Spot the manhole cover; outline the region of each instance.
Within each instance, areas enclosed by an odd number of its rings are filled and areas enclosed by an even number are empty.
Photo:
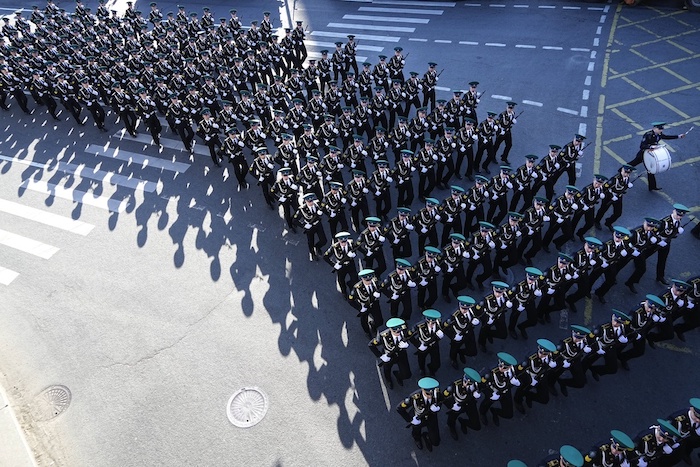
[[[265,393],[256,387],[251,388],[243,388],[234,393],[229,400],[227,406],[227,415],[231,423],[238,427],[246,428],[254,426],[264,418],[268,408],[268,399]]]
[[[35,414],[36,418],[42,421],[50,420],[65,412],[71,403],[72,397],[70,390],[66,387],[62,385],[55,385],[47,388],[38,395],[35,401]]]

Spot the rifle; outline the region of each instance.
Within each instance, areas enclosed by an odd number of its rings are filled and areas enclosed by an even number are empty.
[[[522,110],[521,112],[517,114],[514,118],[516,119],[520,117],[520,115],[522,115],[525,111],[526,110]]]
[[[443,68],[437,75],[437,77],[440,77],[442,73],[443,73],[445,69]]]

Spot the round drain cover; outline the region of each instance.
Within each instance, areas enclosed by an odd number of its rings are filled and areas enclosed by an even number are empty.
[[[243,388],[234,393],[229,400],[227,406],[227,415],[231,423],[238,427],[246,428],[254,426],[264,418],[268,408],[268,399],[266,394],[256,387],[250,388]]]
[[[70,405],[72,398],[71,392],[66,386],[60,385],[55,385],[47,388],[38,395],[36,399],[36,415],[39,420],[47,421],[55,418],[64,412]]]

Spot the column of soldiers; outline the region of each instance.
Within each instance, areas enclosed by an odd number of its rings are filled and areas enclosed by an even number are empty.
[[[512,419],[515,410],[525,414],[524,402],[530,409],[533,402],[547,403],[551,395],[568,396],[568,388],[581,388],[586,385],[588,372],[597,382],[601,375],[617,373],[619,365],[629,370],[627,361],[643,355],[647,341],[652,346],[654,335],[661,333],[676,320],[693,320],[697,314],[691,311],[700,299],[700,275],[689,282],[674,279],[672,287],[660,296],[650,294],[628,314],[613,308],[609,321],[591,329],[578,325],[571,325],[571,336],[564,339],[558,345],[546,339],[537,339],[538,349],[521,362],[508,353],[498,352],[498,364],[484,375],[469,367],[464,368],[462,376],[444,388],[432,377],[424,377],[418,381],[419,389],[398,403],[397,411],[407,422],[417,447],[431,449],[440,444],[439,411],[447,412],[447,424],[452,438],[458,439],[457,421],[463,434],[470,430],[478,431],[492,420],[497,427],[501,419]],[[387,320],[387,329],[370,342],[370,347],[379,358],[378,363],[383,369],[385,377],[390,382],[392,367],[397,366],[393,374],[401,385],[411,374],[407,356],[411,346],[415,347],[421,366],[421,355],[430,353],[432,340],[439,340],[447,334],[453,341],[460,335],[459,344],[466,336],[459,326],[462,322],[468,324],[479,315],[479,306],[485,314],[490,306],[489,301],[498,300],[496,292],[479,305],[470,297],[461,297],[459,310],[448,320],[443,321],[439,312],[431,309],[424,312],[425,319],[411,330],[400,317]],[[691,450],[699,446],[698,439],[690,436],[698,427],[698,412],[674,414],[671,418],[675,436],[687,438],[682,449],[675,441],[668,446],[672,449],[663,449],[663,443],[655,444],[654,439],[643,432],[630,449],[637,449],[636,465],[673,465],[677,462],[659,462],[659,457],[675,454],[677,460],[688,459]],[[587,465],[622,465],[601,462],[609,453],[602,446],[598,453],[593,452],[586,457]],[[430,368],[433,377],[439,365],[439,349],[433,352]],[[521,298],[515,294],[512,299],[519,303]],[[494,282],[495,289],[503,286]]]

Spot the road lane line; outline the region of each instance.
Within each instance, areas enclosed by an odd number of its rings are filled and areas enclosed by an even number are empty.
[[[375,21],[395,23],[428,24],[430,20],[425,18],[411,18],[397,17],[377,16],[357,15],[353,15],[345,14],[342,19],[347,20],[370,21]]]
[[[95,226],[81,221],[58,215],[53,213],[27,206],[11,201],[0,198],[0,212],[2,212],[19,217],[83,236],[87,236]]]
[[[366,40],[380,42],[398,42],[400,39],[400,37],[392,36],[384,36],[363,34],[355,34],[356,39],[362,40]],[[347,33],[342,33],[327,31],[313,31],[309,34],[312,36],[328,37],[337,38],[347,38]]]
[[[371,7],[360,7],[358,10],[360,11],[382,13],[391,13],[412,14],[435,15],[442,15],[444,12],[444,10],[435,10],[413,9],[393,8]]]
[[[579,114],[578,111],[564,108],[560,107],[557,107],[557,111],[573,115],[577,115]]]
[[[59,248],[52,246],[30,238],[0,229],[0,244],[16,250],[36,256],[45,259],[51,258],[55,253],[59,251]]]
[[[79,190],[66,188],[53,184],[42,181],[36,181],[27,179],[20,184],[20,188],[27,189],[51,196],[53,196],[64,199],[110,211],[120,213],[124,211],[129,203],[127,199],[118,200],[116,199],[111,199],[106,196],[100,196],[96,197],[91,193],[87,193]]]
[[[351,23],[328,23],[326,27],[333,28],[360,30],[382,31],[391,32],[396,32],[411,33],[415,32],[415,28],[407,27],[388,26],[374,25],[370,25]]]
[[[523,100],[522,103],[539,107],[543,107],[543,103],[535,101],[527,100]]]
[[[155,157],[151,157],[136,153],[126,151],[116,148],[106,148],[91,143],[85,151],[96,155],[120,160],[140,165],[144,167],[148,166],[165,170],[182,173],[186,172],[191,164],[162,159]],[[162,138],[161,141],[163,145],[167,142],[165,138]]]
[[[304,43],[308,46],[313,46],[327,48],[335,48],[335,43],[331,42],[322,42],[310,40],[305,40]],[[361,44],[362,45],[357,45],[356,49],[359,50],[376,52],[380,52],[384,50],[384,47],[380,46],[373,46]]]
[[[0,284],[4,285],[8,285],[15,279],[19,276],[19,273],[6,268],[0,266]]]

